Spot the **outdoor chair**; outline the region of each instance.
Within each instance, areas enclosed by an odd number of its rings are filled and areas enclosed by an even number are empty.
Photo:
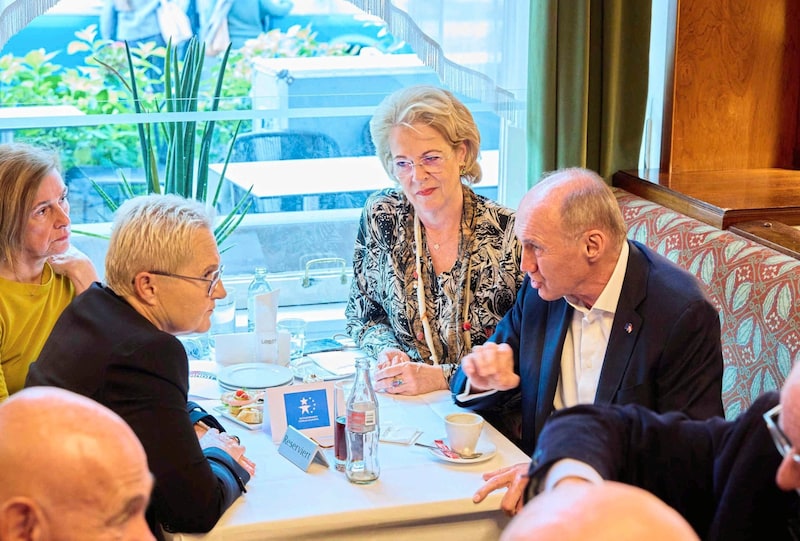
[[[317,158],[336,157],[341,156],[338,144],[329,135],[319,132],[293,131],[270,131],[239,134],[235,142],[230,161],[235,162]]]
[[[341,156],[339,147],[335,140],[322,132],[300,131],[270,131],[246,133],[238,135],[234,144],[230,160],[232,162],[250,162],[278,160],[306,159],[336,157]],[[319,206],[319,196],[306,196],[304,197],[289,197],[273,198],[258,205],[264,211],[292,211],[313,209]]]

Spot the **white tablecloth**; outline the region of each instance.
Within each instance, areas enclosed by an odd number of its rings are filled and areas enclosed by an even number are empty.
[[[247,487],[248,492],[238,499],[209,534],[203,535],[174,534],[174,540],[211,540],[260,541],[272,539],[391,539],[437,540],[461,538],[473,540],[496,539],[508,520],[498,508],[504,491],[494,493],[479,505],[471,501],[474,491],[482,485],[482,473],[530,459],[487,423],[481,437],[497,446],[497,454],[487,461],[473,464],[454,464],[437,459],[426,448],[381,442],[379,446],[380,479],[371,485],[350,484],[343,473],[314,463],[306,473],[277,453],[277,447],[264,432],[247,430],[218,416],[230,432],[239,435],[247,450],[247,455],[257,463],[257,470]],[[380,422],[412,426],[424,431],[419,441],[427,442],[444,437],[443,416],[460,409],[453,404],[449,391],[440,391],[414,398],[379,394]],[[333,449],[327,449],[326,456],[333,464]]]

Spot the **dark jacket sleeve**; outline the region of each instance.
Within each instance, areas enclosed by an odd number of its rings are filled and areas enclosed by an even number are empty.
[[[246,492],[246,484],[250,479],[249,473],[236,462],[232,457],[222,450],[217,448],[208,448],[203,450],[204,455],[208,460],[212,471],[217,478],[221,483],[225,501],[223,505],[227,508],[244,492]]]
[[[775,486],[774,477],[780,457],[771,444],[761,414],[777,402],[777,393],[768,393],[736,421],[726,421],[721,418],[694,421],[678,411],[659,415],[639,405],[607,406],[582,405],[555,412],[545,425],[534,453],[529,473],[532,479],[525,499],[531,498],[553,464],[562,459],[570,458],[589,464],[604,478],[638,486],[652,492],[685,517],[703,539],[704,533],[717,527],[719,509],[731,502],[740,505],[750,491],[767,490],[759,497],[765,501],[775,497],[764,508],[779,508],[780,493]],[[760,510],[753,514],[762,515],[767,511]]]
[[[519,363],[520,338],[519,334],[522,323],[525,295],[531,291],[537,294],[530,286],[530,279],[526,276],[518,291],[515,303],[500,321],[488,341],[500,344],[505,343],[511,347],[514,353],[515,373],[520,374]],[[450,389],[455,401],[459,406],[479,411],[488,410],[506,411],[507,409],[519,406],[519,400],[520,392],[519,388],[497,392],[482,398],[463,400],[455,398],[466,389],[468,380],[459,363],[459,366],[451,379]]]

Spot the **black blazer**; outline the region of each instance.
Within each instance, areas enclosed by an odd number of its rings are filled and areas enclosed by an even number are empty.
[[[718,313],[707,298],[694,276],[648,248],[634,241],[628,241],[630,250],[628,264],[595,398],[595,404],[620,404],[637,403],[658,411],[681,410],[696,419],[724,415],[721,397],[723,364]],[[514,351],[516,372],[522,377],[519,388],[457,403],[462,406],[489,413],[521,398],[522,432],[522,449],[530,455],[546,420],[554,411],[553,403],[560,372],[561,354],[574,309],[563,299],[544,301],[530,285],[530,278],[526,276],[513,307],[499,323],[490,341],[509,344]],[[466,376],[459,367],[450,384],[454,395],[462,393],[466,386]]]
[[[60,316],[37,361],[30,366],[25,386],[48,385],[64,388],[91,398],[113,410],[129,424],[140,440],[146,452],[150,469],[156,479],[147,520],[157,538],[161,538],[160,525],[169,531],[206,532],[212,528],[222,514],[242,492],[243,485],[249,480],[249,474],[228,455],[217,449],[201,449],[187,410],[188,360],[182,344],[172,335],[161,331],[110,290],[95,283],[87,291],[75,298]]]
[[[691,420],[682,413],[657,414],[637,405],[618,407],[578,406],[555,413],[545,426],[533,458],[528,498],[543,479],[552,464],[563,458],[572,458],[590,464],[604,478],[638,486],[652,492],[685,517],[702,539],[710,541],[779,541],[800,539],[798,524],[798,494],[794,491],[784,492],[775,485],[775,475],[781,460],[761,415],[778,403],[778,392],[764,394],[735,421],[727,422],[723,419]]]

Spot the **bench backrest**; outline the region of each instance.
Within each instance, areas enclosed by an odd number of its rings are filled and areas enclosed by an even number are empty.
[[[722,348],[725,365],[723,379],[723,402],[728,420],[735,417],[763,392],[780,388],[793,364],[800,356],[800,261],[725,230],[721,230],[620,189],[614,189],[628,228],[628,237],[645,244],[695,275],[702,283],[720,315]]]

